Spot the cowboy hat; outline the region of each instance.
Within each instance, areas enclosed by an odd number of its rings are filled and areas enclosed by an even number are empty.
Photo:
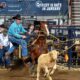
[[[7,27],[3,24],[1,25],[0,26],[0,33],[5,32],[7,32]]]
[[[22,15],[18,14],[12,18],[15,19],[21,20],[21,16]]]

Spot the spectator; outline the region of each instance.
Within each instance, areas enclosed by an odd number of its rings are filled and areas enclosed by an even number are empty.
[[[9,42],[6,28],[4,25],[1,25],[0,28],[1,32],[0,30],[0,65],[2,66],[6,65],[4,66],[9,67],[11,63],[9,56],[8,58],[5,57],[5,53],[8,52],[10,52],[11,54],[12,50],[11,52],[12,46],[11,42]]]

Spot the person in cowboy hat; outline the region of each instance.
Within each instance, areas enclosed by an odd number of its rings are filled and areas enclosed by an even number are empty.
[[[18,45],[21,45],[22,51],[22,59],[24,62],[25,64],[25,60],[28,59],[29,55],[28,57],[28,52],[27,45],[26,36],[23,34],[28,32],[23,28],[23,27],[21,23],[21,17],[18,13],[17,15],[13,17],[14,21],[10,26],[8,31],[9,39],[12,43],[14,43]],[[14,46],[14,50],[16,47],[17,46]],[[7,54],[9,54],[8,52]]]
[[[4,66],[8,68],[9,66],[10,68],[11,62],[10,57],[6,58],[5,56],[6,52],[10,52],[11,54],[12,50],[12,46],[13,46],[11,42],[9,41],[7,33],[7,26],[6,28],[4,24],[3,24],[1,25],[0,26],[0,65],[3,67]]]

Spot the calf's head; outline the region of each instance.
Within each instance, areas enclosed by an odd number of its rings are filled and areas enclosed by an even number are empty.
[[[55,60],[56,60],[59,54],[60,54],[57,50],[53,50],[49,52],[50,57]]]

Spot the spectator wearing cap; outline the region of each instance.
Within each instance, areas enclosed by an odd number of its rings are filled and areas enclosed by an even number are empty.
[[[25,63],[25,61],[28,57],[28,53],[27,44],[26,38],[28,38],[23,34],[28,32],[23,28],[23,27],[21,23],[21,17],[18,13],[14,18],[14,21],[10,26],[8,31],[9,39],[13,44],[22,45],[21,46],[22,50],[22,59]],[[14,45],[14,49],[17,47]]]
[[[4,66],[9,67],[11,63],[9,56],[7,59],[5,56],[6,52],[10,52],[11,54],[12,50],[12,46],[13,47],[11,42],[10,42],[8,38],[7,31],[6,27],[4,25],[0,25],[0,65],[2,66],[6,65]]]
[[[2,23],[0,26],[0,33],[2,33],[3,32],[5,27],[4,26]]]

